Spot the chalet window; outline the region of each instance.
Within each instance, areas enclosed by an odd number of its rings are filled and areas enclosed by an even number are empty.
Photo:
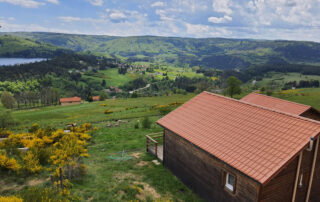
[[[232,192],[234,192],[235,188],[235,183],[236,179],[234,175],[230,173],[227,172],[225,176],[226,176],[225,183],[225,187]]]

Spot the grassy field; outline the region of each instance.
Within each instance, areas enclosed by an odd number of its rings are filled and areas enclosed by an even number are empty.
[[[169,171],[161,164],[156,166],[152,161],[156,159],[145,151],[145,135],[162,131],[162,128],[154,123],[161,117],[158,110],[153,109],[152,105],[165,105],[176,102],[184,102],[192,98],[194,94],[177,95],[158,97],[137,98],[108,100],[100,102],[88,103],[70,106],[61,106],[49,107],[38,109],[17,111],[13,112],[13,116],[21,124],[14,130],[19,131],[25,131],[27,127],[34,123],[38,123],[41,127],[52,126],[58,128],[62,128],[69,123],[79,123],[89,122],[100,129],[92,134],[92,140],[89,147],[89,151],[90,157],[83,161],[87,166],[87,173],[83,176],[72,181],[74,186],[72,190],[74,194],[78,195],[85,201],[202,201],[197,196]],[[0,179],[0,194],[13,194],[17,191],[29,186],[51,186],[46,173],[33,176],[21,179],[21,178],[8,175]],[[315,89],[303,89],[275,92],[273,96],[293,101],[310,105],[320,110],[320,88]],[[141,122],[147,115],[152,122],[151,129],[141,128]],[[111,159],[111,157],[120,157],[127,156],[131,159],[121,161]],[[106,109],[113,110],[112,114],[103,114]],[[138,129],[134,127],[138,122],[140,126]],[[245,95],[245,93],[236,97],[239,98]]]
[[[304,88],[306,89],[301,89],[287,90],[279,92],[274,93],[274,95],[273,96],[288,100],[295,102],[304,104],[309,105],[315,108],[320,111],[320,88]]]
[[[274,72],[270,72],[266,74],[265,74],[264,78],[260,81],[259,80],[256,84],[259,88],[264,86],[268,86],[268,84],[273,83],[273,85],[277,87],[279,89],[286,83],[292,81],[296,81],[298,82],[302,80],[320,80],[320,76],[314,75],[303,75],[299,73],[284,73]]]
[[[138,75],[133,73],[134,74],[128,73],[124,75],[118,73],[118,69],[117,68],[113,68],[111,69],[105,70],[101,70],[91,75],[84,74],[82,77],[86,79],[91,79],[99,82],[100,83],[104,80],[106,81],[106,85],[109,86],[115,86],[117,87],[122,85],[136,78],[138,78]]]
[[[92,140],[89,147],[89,151],[90,157],[83,161],[88,167],[86,175],[72,181],[74,185],[72,191],[86,201],[153,201],[157,200],[166,201],[202,201],[194,193],[183,184],[162,165],[156,165],[151,161],[156,159],[145,152],[145,135],[157,132],[161,132],[162,128],[154,123],[161,117],[158,111],[151,108],[154,104],[165,105],[175,102],[184,102],[195,96],[192,94],[187,95],[177,95],[160,97],[108,100],[101,102],[87,103],[78,105],[49,107],[33,110],[14,111],[13,117],[22,124],[15,130],[22,131],[33,123],[39,123],[41,127],[52,126],[59,128],[64,127],[66,124],[75,122],[79,124],[86,122],[92,123],[100,129],[92,134]],[[51,185],[46,175],[42,175],[29,177],[25,179],[9,176],[0,179],[0,194],[14,193],[23,188],[34,185],[40,186]],[[140,127],[137,129],[133,126],[141,122],[145,116],[148,116],[152,122],[151,129],[146,129]],[[123,154],[128,155],[131,159],[124,161],[110,159],[111,156],[120,156]],[[108,115],[103,113],[107,108],[115,112]],[[118,123],[116,120],[122,120]]]

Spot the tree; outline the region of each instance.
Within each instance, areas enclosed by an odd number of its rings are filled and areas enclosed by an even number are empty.
[[[102,91],[99,96],[99,101],[103,101],[108,98],[108,94],[107,93]]]
[[[146,129],[152,128],[151,127],[152,122],[150,121],[148,117],[145,117],[142,122],[142,127]]]
[[[227,93],[231,96],[229,97],[233,97],[236,94],[240,94],[241,92],[241,88],[240,86],[242,82],[240,80],[233,76],[229,76],[231,77],[228,77],[227,82]]]
[[[101,85],[104,87],[106,86],[106,82],[107,81],[103,80]]]
[[[93,99],[91,91],[89,91],[87,97],[87,101],[89,102],[93,102]]]
[[[6,91],[4,91],[1,96],[1,101],[3,105],[5,108],[9,108],[9,109],[13,108],[16,102],[15,98],[8,92]]]
[[[9,127],[10,126],[15,124],[15,123],[11,115],[10,111],[6,110],[0,109],[0,129],[4,129]]]

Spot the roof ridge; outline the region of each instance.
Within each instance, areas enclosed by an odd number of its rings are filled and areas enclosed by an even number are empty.
[[[251,93],[247,95],[247,96],[251,94],[255,94],[263,97],[267,97],[272,99],[279,100],[290,103],[299,105],[304,106],[311,108],[312,108],[312,106],[299,103],[287,100],[282,99],[275,97],[269,96],[262,94],[254,92]]]
[[[320,121],[318,121],[311,119],[288,113],[287,113],[280,111],[268,108],[258,105],[257,105],[240,100],[239,100],[232,98],[224,96],[210,92],[206,91],[203,91],[203,92],[208,94],[211,95],[223,98],[228,99],[232,101],[233,101],[245,104],[255,107],[260,108],[265,110],[274,112],[285,115],[295,118],[310,122],[318,124],[320,124]]]

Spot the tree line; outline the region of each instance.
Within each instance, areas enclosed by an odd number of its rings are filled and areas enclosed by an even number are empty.
[[[50,88],[42,88],[40,92],[30,91],[24,91],[17,93],[13,95],[10,93],[6,91],[2,92],[1,97],[1,102],[5,108],[11,109],[16,108],[20,109],[36,107],[43,106],[58,105],[60,97],[58,92],[56,89]]]

